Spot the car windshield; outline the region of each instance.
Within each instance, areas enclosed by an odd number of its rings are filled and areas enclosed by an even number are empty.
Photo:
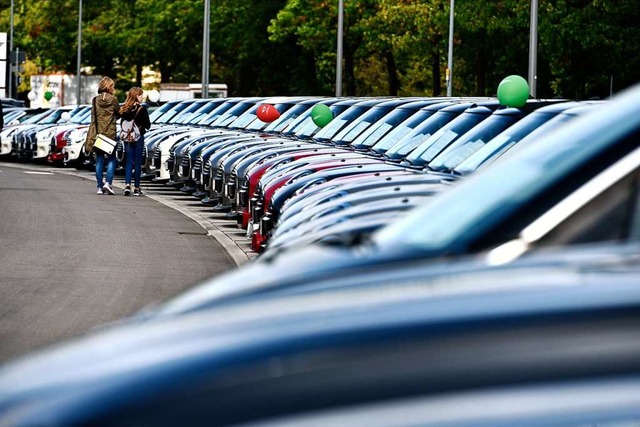
[[[257,105],[252,114],[253,118],[244,126],[244,129],[249,130],[257,131],[264,130],[271,125],[275,125],[279,124],[283,116],[284,116],[293,108],[297,105],[297,101],[291,101],[285,102],[272,104],[280,114],[280,117],[272,122],[265,122],[257,117],[258,105]],[[234,125],[235,128],[235,122]]]
[[[489,117],[463,135],[456,141],[449,146],[429,163],[428,167],[433,170],[450,170],[482,147],[500,133],[512,125],[520,119],[521,115],[500,115],[496,114]]]
[[[299,117],[306,112],[310,113],[310,112],[314,105],[304,104],[297,104],[290,108],[286,112],[282,113],[279,119],[267,125],[264,130],[268,132],[280,132],[282,131]]]
[[[306,139],[304,138],[309,138],[318,132],[322,129],[315,124],[312,119],[311,114],[305,116],[300,120],[295,120],[287,130],[287,134],[292,134],[299,138]],[[346,105],[334,105],[336,104],[328,106],[331,110],[334,117],[338,116],[350,107]]]
[[[194,112],[198,110],[203,107],[203,106],[206,101],[199,100],[194,102],[174,117],[172,120],[173,123],[184,124],[190,120]]]
[[[449,146],[454,141],[484,120],[492,113],[488,110],[475,113],[464,113],[440,129],[422,143],[406,157],[407,161],[415,165],[423,165],[429,162],[445,148]]]
[[[252,107],[256,106],[256,102],[252,101],[246,102],[241,102],[237,104],[232,108],[220,115],[215,121],[211,123],[211,126],[222,127],[228,126],[237,119],[244,113]]]
[[[71,121],[72,123],[77,124],[85,124],[90,122],[91,113],[91,109],[89,107],[88,109],[72,116]]]
[[[356,121],[342,129],[333,139],[334,142],[351,142],[358,136],[393,110],[393,107],[374,107],[365,113]]]
[[[359,106],[353,106],[333,119],[316,134],[315,138],[319,140],[330,140],[348,124],[353,124],[356,119],[369,110],[369,107]]]
[[[62,115],[65,111],[66,110],[57,110],[42,120],[39,124],[45,125],[48,124],[56,124],[60,120]]]
[[[14,110],[12,111],[7,112],[4,114],[4,118],[7,123],[16,118],[17,117],[21,116],[22,112],[23,111]]]
[[[166,124],[171,122],[171,119],[175,117],[190,104],[186,102],[182,102],[177,104],[176,104],[156,119],[155,123]]]
[[[204,105],[200,108],[192,113],[190,118],[188,121],[189,124],[199,124],[200,121],[212,111],[223,103],[223,100],[211,100]]]
[[[393,159],[403,158],[428,138],[435,132],[442,128],[461,113],[455,112],[438,111],[420,124],[398,141],[385,152],[386,157]]]
[[[352,146],[360,148],[370,147],[377,143],[381,138],[401,126],[398,126],[416,111],[414,110],[401,108],[392,111],[380,120],[375,123],[355,138],[352,143]]]
[[[415,128],[422,123],[435,114],[435,111],[421,110],[411,115],[410,117],[393,128],[385,135],[373,145],[372,150],[378,153],[383,153],[399,141]],[[365,138],[361,147],[367,147],[368,138]],[[354,145],[356,145],[356,141],[354,141]]]
[[[507,129],[503,132],[492,139],[474,153],[468,157],[454,168],[454,172],[461,175],[466,175],[474,171],[491,157],[496,156],[507,150],[537,129],[541,128],[546,123],[550,122],[552,118],[558,117],[551,113],[537,112],[533,113]]]
[[[426,204],[416,209],[404,219],[392,224],[375,234],[372,241],[381,248],[406,245],[417,250],[443,252],[472,247],[476,239],[485,234],[526,206],[539,207],[533,202],[557,187],[559,182],[569,183],[571,175],[588,171],[592,174],[612,162],[616,151],[637,147],[640,111],[637,102],[638,91],[634,91],[617,103],[616,108],[594,108],[595,112],[565,125],[501,163],[472,176],[467,180],[432,199]]]
[[[219,118],[223,114],[227,111],[234,107],[240,100],[233,100],[231,101],[227,101],[223,103],[214,109],[198,122],[199,125],[209,125]]]
[[[251,124],[257,120],[263,127],[266,123],[258,119],[257,116],[258,105],[255,105],[248,110],[243,113],[234,120],[228,124],[228,127],[234,129],[246,129]]]
[[[171,102],[163,105],[153,111],[150,115],[150,119],[151,123],[156,123],[159,118],[163,116],[163,115],[177,104],[177,102]]]

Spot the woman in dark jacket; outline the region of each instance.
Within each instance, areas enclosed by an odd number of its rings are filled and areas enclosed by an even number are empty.
[[[98,87],[98,95],[92,99],[91,123],[85,144],[85,152],[94,152],[96,157],[96,169],[97,193],[115,195],[112,185],[117,163],[116,154],[115,150],[109,155],[93,147],[98,133],[102,134],[114,140],[116,139],[116,121],[119,116],[119,104],[117,99],[114,95],[115,89],[114,81],[110,78],[105,76],[100,81]],[[107,163],[106,181],[103,181],[104,163],[106,159]]]
[[[133,169],[134,187],[133,196],[143,196],[140,186],[142,155],[144,144],[144,135],[151,125],[147,109],[141,104],[143,100],[143,92],[141,88],[137,87],[132,87],[129,91],[125,102],[121,108],[122,121],[121,122],[121,136],[125,149],[125,184],[124,195],[128,197],[131,193],[131,185],[132,171]],[[137,129],[135,135],[140,134],[138,138],[132,138],[134,133],[130,125],[129,121],[133,121]]]

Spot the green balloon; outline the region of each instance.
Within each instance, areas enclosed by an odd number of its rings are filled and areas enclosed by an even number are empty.
[[[312,108],[311,115],[313,121],[317,126],[322,127],[326,126],[333,118],[333,114],[330,108],[323,104],[317,104]]]
[[[49,91],[47,91],[46,93],[45,91],[44,98],[47,100],[45,101],[50,101],[52,99],[53,95],[53,93]]]
[[[497,95],[500,103],[509,107],[523,107],[529,97],[529,87],[527,82],[523,77],[516,75],[511,75],[501,81],[498,87]]]

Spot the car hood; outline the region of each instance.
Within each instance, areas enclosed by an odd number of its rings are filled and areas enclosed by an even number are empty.
[[[444,264],[425,265],[421,262],[396,268],[381,277],[380,272],[366,271],[357,276],[362,287],[337,288],[326,292],[291,295],[287,298],[263,298],[173,317],[158,317],[154,321],[125,323],[0,367],[0,425],[71,425],[98,417],[105,411],[117,414],[119,409],[155,398],[157,394],[185,391],[194,382],[216,384],[221,398],[235,386],[255,385],[280,375],[264,378],[258,372],[248,376],[225,377],[225,373],[257,362],[268,363],[281,355],[295,355],[311,349],[393,340],[404,334],[415,334],[418,328],[425,334],[448,330],[455,325],[481,325],[489,319],[498,324],[523,316],[543,316],[555,314],[640,306],[636,247],[632,253],[598,250],[566,258],[560,250],[511,269],[501,268],[492,272],[478,267],[479,258],[468,259],[442,268]],[[281,374],[289,377],[316,372],[312,366]],[[377,278],[372,288],[368,278]]]
[[[322,289],[326,286],[333,288],[337,280],[342,280],[346,287],[355,283],[375,283],[377,275],[384,278],[392,270],[395,275],[418,262],[424,264],[430,275],[452,274],[451,263],[441,256],[417,251],[405,246],[379,247],[366,242],[352,246],[315,243],[304,247],[269,251],[252,262],[234,270],[213,278],[165,303],[140,313],[140,319],[177,315],[204,309],[231,301],[271,294],[295,292],[304,289]],[[543,250],[534,251],[503,266],[491,266],[492,271],[500,269],[537,267],[542,266],[582,267],[592,264],[601,266],[626,264],[639,265],[640,251],[639,245],[588,245],[569,249],[547,251]],[[455,264],[456,268],[486,269],[490,267],[489,252],[478,255],[462,257],[461,264]]]

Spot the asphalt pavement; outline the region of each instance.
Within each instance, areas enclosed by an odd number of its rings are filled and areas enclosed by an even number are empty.
[[[33,350],[70,338],[134,313],[147,305],[162,301],[214,275],[248,261],[252,257],[244,233],[192,197],[162,184],[143,183],[144,197],[121,196],[122,178],[117,178],[117,196],[97,195],[93,174],[89,172],[35,165],[0,163],[0,317],[0,363]]]

